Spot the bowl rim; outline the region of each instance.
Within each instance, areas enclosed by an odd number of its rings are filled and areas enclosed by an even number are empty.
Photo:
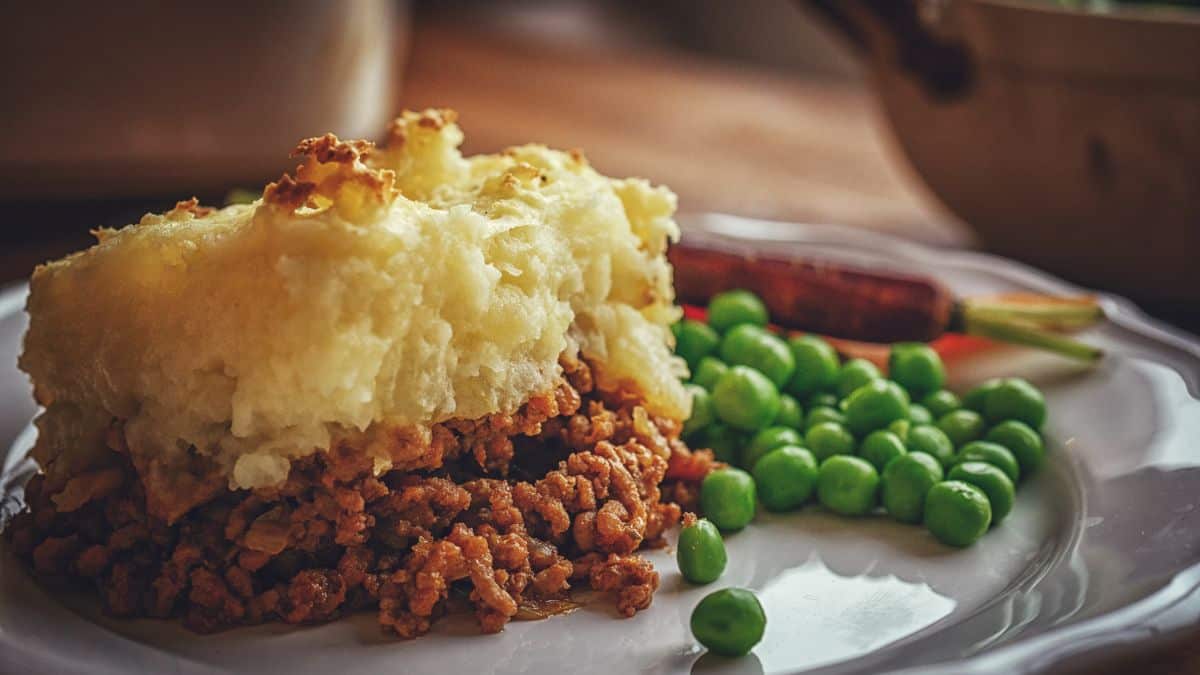
[[[1091,9],[1087,7],[1069,7],[1043,0],[956,0],[960,2],[971,2],[981,5],[1047,15],[1087,17],[1087,20],[1114,22],[1136,22],[1150,24],[1191,25],[1200,27],[1200,8],[1161,4],[1133,5],[1116,0],[1111,9],[1101,10]]]

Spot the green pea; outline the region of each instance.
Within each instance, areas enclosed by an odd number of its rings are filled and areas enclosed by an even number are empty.
[[[889,358],[889,377],[906,389],[915,397],[940,389],[945,384],[945,369],[939,354],[928,345],[923,343],[909,342],[893,344]]]
[[[860,387],[873,380],[882,378],[882,376],[877,366],[871,362],[860,358],[853,358],[842,364],[835,381],[835,389],[838,396],[843,399]]]
[[[971,461],[981,461],[996,466],[1005,472],[1014,484],[1018,482],[1020,475],[1019,465],[1013,453],[1003,446],[988,441],[974,441],[963,446],[956,454],[954,463],[959,464]]]
[[[933,457],[944,467],[948,467],[953,463],[955,449],[952,441],[939,427],[926,425],[917,427],[911,429],[906,440],[906,448],[909,453],[924,453]]]
[[[1026,476],[1036,471],[1042,464],[1045,453],[1043,441],[1039,433],[1025,423],[1015,420],[1009,420],[996,425],[987,433],[985,440],[1004,446],[1014,455],[1020,467],[1021,475]]]
[[[761,327],[749,324],[741,324],[730,329],[722,338],[719,348],[719,354],[722,360],[731,365],[741,365],[753,368],[764,374],[779,388],[786,383],[794,371],[795,363],[791,351],[783,340]]]
[[[936,426],[942,430],[951,441],[955,447],[960,447],[968,443],[982,438],[986,425],[981,415],[973,410],[961,409],[947,414],[939,419]]]
[[[821,422],[808,429],[805,435],[805,444],[819,461],[823,461],[835,455],[848,455],[853,453],[855,448],[855,438],[845,427],[835,422]]]
[[[791,393],[797,396],[802,396],[832,388],[835,384],[840,366],[838,356],[834,348],[821,338],[809,335],[790,338],[788,343],[795,361],[796,369],[786,388]]]
[[[887,430],[895,434],[902,442],[907,443],[908,435],[914,425],[910,420],[903,419],[897,420],[888,425]]]
[[[768,312],[766,306],[758,296],[746,290],[734,290],[718,294],[710,300],[707,310],[707,317],[709,325],[718,332],[723,333],[736,326],[746,324],[758,326],[765,326],[768,322]]]
[[[728,370],[728,365],[713,356],[704,356],[699,361],[696,367],[692,373],[691,382],[704,388],[710,392],[715,387],[716,383]]]
[[[832,407],[822,406],[819,406],[810,408],[805,420],[804,430],[806,432],[822,422],[832,422],[840,425],[844,424],[844,415],[838,410]]]
[[[967,392],[962,398],[961,403],[961,407],[983,414],[986,400],[989,393],[999,386],[1002,380],[999,378],[992,378],[985,381]]]
[[[768,425],[777,416],[780,405],[779,394],[773,383],[764,375],[755,369],[740,365],[730,367],[729,371],[719,379],[712,393],[714,408],[718,417],[727,424],[746,431],[755,431]]]
[[[798,446],[803,444],[803,440],[798,431],[789,427],[773,426],[761,430],[752,437],[749,443],[742,449],[740,466],[747,470],[752,470],[757,462],[765,455],[776,448],[788,445]]]
[[[858,450],[858,454],[869,462],[880,472],[884,471],[889,462],[906,453],[905,445],[897,435],[887,430],[876,430],[865,437]]]
[[[909,412],[909,398],[897,383],[886,380],[876,379],[858,388],[846,400],[847,404],[845,409],[846,425],[852,433],[860,435],[885,427],[892,422],[899,419],[907,419]]]
[[[1012,481],[1002,469],[984,462],[970,461],[955,465],[948,473],[949,480],[959,480],[975,486],[984,492],[988,499],[992,514],[991,525],[999,524],[1010,512],[1015,500],[1015,487]]]
[[[797,400],[792,396],[785,394],[781,394],[780,399],[780,408],[776,418],[773,423],[775,426],[783,426],[795,429],[803,429],[805,421],[804,413],[803,409]]]
[[[821,463],[818,471],[817,488],[818,499],[823,506],[842,515],[854,516],[867,514],[876,506],[880,479],[878,473],[872,465],[862,458],[846,455],[835,455]]]
[[[811,395],[806,399],[805,404],[806,408],[811,409],[818,407],[827,407],[836,409],[839,403],[839,399],[835,394],[828,392],[818,392]]]
[[[941,463],[935,458],[923,452],[909,452],[891,461],[884,469],[881,480],[881,495],[884,508],[892,518],[904,523],[917,523],[921,521],[925,510],[925,501],[928,491],[943,479],[943,471]]]
[[[723,531],[737,531],[745,527],[752,519],[755,512],[756,492],[753,478],[747,472],[734,468],[723,468],[709,473],[701,483],[700,498],[700,506],[705,516]]]
[[[800,507],[811,497],[817,481],[818,465],[814,456],[809,450],[795,446],[784,446],[769,452],[757,462],[752,472],[754,478],[759,499],[768,510],[775,511],[788,511]]]
[[[1018,378],[1009,378],[1002,381],[986,396],[984,413],[987,419],[994,424],[1009,420],[1015,420],[1023,422],[1035,429],[1040,429],[1046,420],[1046,406],[1043,394],[1035,387],[1025,380]]]
[[[697,434],[698,438],[694,441],[688,441],[694,447],[711,449],[716,460],[730,464],[737,464],[741,451],[747,441],[744,433],[730,426],[718,423],[711,425]]]
[[[926,395],[920,402],[929,412],[932,416],[934,420],[962,407],[961,403],[957,395],[950,391],[943,389]]]
[[[725,657],[738,657],[747,654],[762,638],[765,631],[766,619],[762,606],[752,591],[740,588],[727,588],[713,592],[701,600],[693,610],[690,621],[690,628],[696,639],[711,652]]]
[[[693,524],[681,529],[677,544],[676,556],[679,569],[683,578],[694,584],[708,584],[721,576],[727,564],[727,554],[721,535],[716,527],[708,519],[700,519]]]
[[[708,391],[702,387],[692,384],[684,384],[685,388],[692,397],[692,413],[684,423],[682,430],[683,436],[689,436],[715,422],[715,415],[712,405],[711,397]]]
[[[978,540],[989,528],[992,516],[990,504],[985,493],[973,485],[960,481],[952,480],[935,484],[926,494],[924,520],[926,528],[943,544],[958,547],[966,547]]]
[[[676,341],[675,352],[686,361],[690,370],[694,371],[702,358],[714,352],[720,343],[720,336],[709,326],[697,321],[686,319],[679,323]]]
[[[922,405],[917,403],[911,403],[909,406],[909,415],[908,420],[913,424],[933,424],[933,417],[929,410]]]

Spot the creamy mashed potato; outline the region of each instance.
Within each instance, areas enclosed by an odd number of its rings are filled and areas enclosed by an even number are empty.
[[[139,471],[182,472],[199,462],[215,468],[231,488],[270,486],[285,479],[290,461],[352,436],[370,446],[372,436],[406,430],[419,436],[438,422],[514,411],[533,395],[550,390],[559,374],[559,357],[581,353],[595,362],[601,385],[637,388],[652,413],[683,419],[690,404],[677,379],[684,366],[670,353],[668,325],[677,318],[665,248],[677,232],[674,194],[637,179],[616,180],[600,175],[579,155],[527,144],[496,155],[463,157],[452,111],[428,111],[398,119],[384,148],[328,137],[306,141],[297,151],[305,157],[295,175],[268,186],[261,201],[209,211],[188,203],[119,230],[99,232],[98,245],[35,271],[28,303],[30,324],[20,365],[31,377],[44,408],[35,456],[51,478],[84,471],[101,456],[113,420],[124,424],[124,441]],[[376,461],[381,471],[392,461],[382,451]]]

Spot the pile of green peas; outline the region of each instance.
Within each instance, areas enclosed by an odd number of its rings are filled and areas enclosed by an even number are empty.
[[[845,516],[862,516],[881,510],[897,521],[924,525],[940,543],[958,547],[970,546],[1011,512],[1018,483],[1041,465],[1046,450],[1040,431],[1047,416],[1043,394],[1019,377],[988,380],[960,397],[945,388],[945,367],[936,351],[924,343],[897,343],[890,348],[887,377],[872,362],[854,357],[843,362],[832,345],[816,336],[781,337],[768,329],[769,314],[762,300],[749,291],[737,290],[715,295],[707,309],[707,323],[686,319],[673,326],[677,352],[689,365],[693,410],[682,431],[692,448],[709,448],[727,467],[711,472],[700,485],[700,509],[706,518],[682,529],[677,554],[681,575],[694,584],[710,583],[720,577],[727,560],[721,533],[737,532],[751,523],[759,504],[773,512],[795,511],[814,499],[826,509]],[[693,612],[692,631],[705,647],[727,656],[747,653],[761,637],[765,618],[753,594],[743,589],[723,589],[704,599]],[[712,605],[748,624],[733,632],[721,616],[708,616]]]

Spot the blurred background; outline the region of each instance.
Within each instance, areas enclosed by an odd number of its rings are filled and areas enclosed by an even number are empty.
[[[1129,295],[1157,315],[1195,332],[1200,326],[1200,160],[1200,7],[1192,0],[1153,4],[1076,0],[824,0],[488,1],[306,0],[171,4],[134,0],[121,3],[41,3],[16,10],[3,27],[0,128],[0,283],[26,278],[35,264],[90,244],[89,228],[123,225],[192,195],[218,205],[232,187],[259,187],[296,163],[286,155],[298,139],[333,131],[345,137],[379,137],[388,118],[403,108],[457,108],[469,152],[487,152],[530,140],[584,151],[602,173],[644,176],[678,191],[683,214],[716,211],[787,221],[829,223],[872,229],[942,247],[985,249],[1037,264],[1076,282]]]

